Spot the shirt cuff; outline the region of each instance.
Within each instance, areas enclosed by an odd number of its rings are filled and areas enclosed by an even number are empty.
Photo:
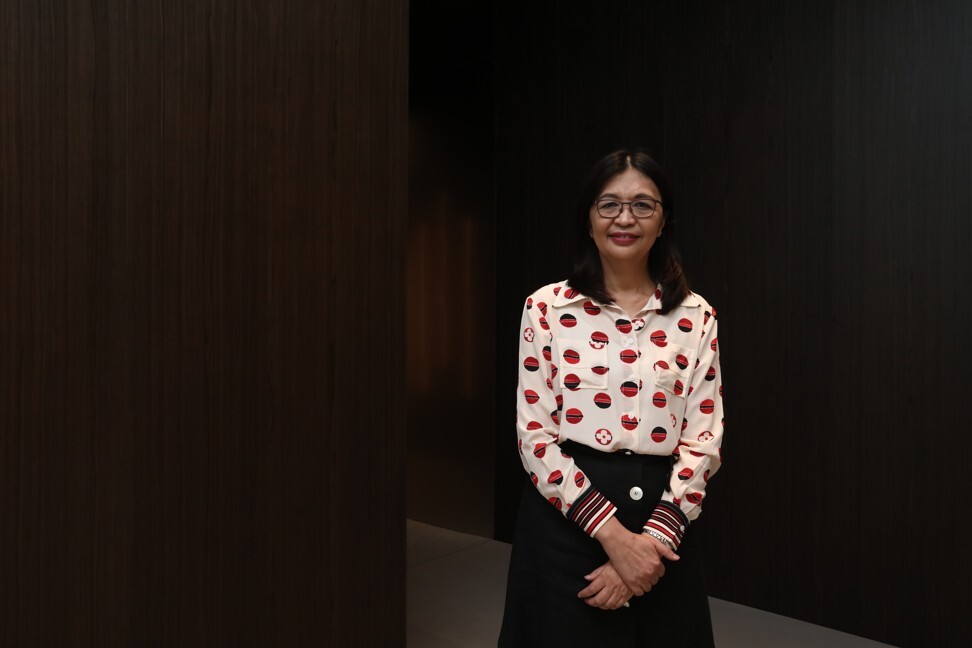
[[[649,519],[644,526],[645,530],[651,529],[660,533],[670,540],[673,546],[677,550],[689,525],[689,520],[679,507],[673,503],[663,500],[657,504]]]
[[[588,536],[593,536],[601,527],[608,520],[615,514],[616,508],[606,497],[594,488],[588,488],[575,501],[568,514],[568,518],[577,523]]]

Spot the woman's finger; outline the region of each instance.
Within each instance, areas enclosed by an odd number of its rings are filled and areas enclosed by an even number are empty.
[[[650,536],[653,542],[659,555],[671,561],[678,561],[681,557],[669,547],[655,538]]]
[[[614,586],[605,587],[597,598],[600,608],[608,610],[616,609],[624,590],[622,587],[616,585]]]
[[[603,581],[596,580],[578,593],[578,598],[588,599],[596,595],[606,587]]]
[[[585,602],[590,606],[599,608],[604,609],[604,602],[603,589],[602,592],[594,596],[588,598]]]
[[[630,607],[629,601],[632,597],[630,591],[626,588],[621,586],[618,593],[617,606],[616,610],[625,607]]]
[[[672,561],[676,561],[680,560],[680,556],[668,547],[662,544],[662,549],[661,554],[667,559]]]

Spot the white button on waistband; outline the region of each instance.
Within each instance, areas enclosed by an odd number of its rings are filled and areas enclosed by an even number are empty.
[[[632,451],[630,450],[626,450],[625,449],[624,454],[628,456],[632,455]]]
[[[636,486],[630,489],[629,494],[632,500],[636,501],[641,499],[643,495],[643,492],[641,488]]]

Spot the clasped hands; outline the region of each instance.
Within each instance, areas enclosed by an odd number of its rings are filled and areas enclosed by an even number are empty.
[[[584,577],[591,583],[578,593],[578,597],[586,600],[587,605],[609,610],[620,608],[633,596],[639,596],[651,590],[665,574],[665,567],[662,558],[674,561],[679,560],[679,556],[663,543],[648,535],[633,533],[624,528],[616,519],[611,518],[595,535],[609,557],[609,561]]]

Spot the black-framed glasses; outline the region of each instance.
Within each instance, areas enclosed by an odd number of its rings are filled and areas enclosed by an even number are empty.
[[[600,217],[608,219],[617,218],[622,212],[625,205],[629,205],[632,215],[637,218],[642,219],[651,217],[659,206],[663,206],[661,201],[651,198],[641,198],[631,201],[621,201],[614,198],[602,198],[595,202],[596,209]]]

